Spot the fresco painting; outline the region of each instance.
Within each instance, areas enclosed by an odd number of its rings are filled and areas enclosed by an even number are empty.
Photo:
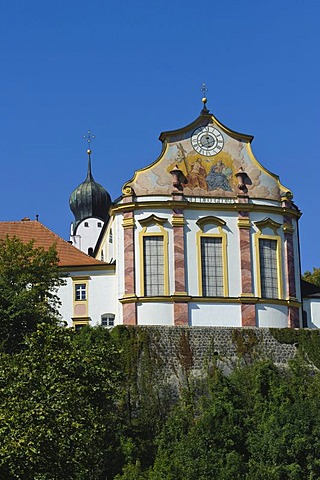
[[[170,195],[172,190],[172,180],[170,172],[176,165],[184,174],[188,182],[183,189],[186,196],[235,197],[237,193],[237,181],[235,174],[242,167],[250,179],[251,183],[248,187],[248,194],[253,198],[266,198],[272,200],[280,200],[281,186],[275,177],[262,167],[254,158],[245,142],[233,137],[219,127],[223,136],[224,142],[223,149],[214,156],[202,155],[195,151],[191,143],[191,137],[194,130],[177,132],[173,135],[168,134],[167,142],[158,160],[147,168],[137,171],[132,181],[126,184],[134,189],[136,195]]]

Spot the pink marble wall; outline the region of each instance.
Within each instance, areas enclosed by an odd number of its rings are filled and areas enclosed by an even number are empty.
[[[286,285],[286,294],[287,298],[295,298],[296,296],[295,266],[293,238],[293,233],[289,231],[284,233],[284,251],[285,263]],[[292,218],[286,215],[283,217],[284,225],[288,225],[292,229]]]
[[[256,316],[255,305],[253,304],[245,304],[245,303],[241,305],[242,325],[242,326],[246,327],[250,326],[255,327],[256,325]]]
[[[174,226],[173,229],[174,251],[174,266],[175,288],[174,286],[175,293],[185,292],[185,262],[184,239],[184,226]]]
[[[252,293],[252,277],[251,254],[251,242],[250,229],[241,228],[239,229],[240,243],[240,253],[241,275],[242,293]]]
[[[123,324],[126,325],[136,325],[137,323],[136,307],[136,303],[127,303],[123,304]]]
[[[242,296],[248,295],[249,297],[253,296],[252,260],[251,255],[251,236],[248,211],[238,211],[238,217],[239,221],[247,222],[246,226],[239,224],[239,240],[240,256],[241,278],[241,292]],[[251,303],[247,303],[243,302],[241,305],[242,326],[256,326],[256,318],[255,305]],[[238,200],[242,203],[247,203],[249,198],[244,196]]]
[[[134,246],[134,225],[124,228],[124,272],[125,294],[126,296],[130,295],[135,296],[135,269]],[[123,305],[123,323],[130,325],[137,323],[136,312],[136,307],[135,303],[127,303]],[[124,215],[124,220],[134,218],[133,212],[125,212]]]
[[[183,222],[183,211],[179,210],[173,210],[173,231],[174,253],[174,293],[177,294],[186,293],[185,266],[185,248],[184,229],[184,225],[174,225],[174,220],[178,221],[178,219]],[[188,325],[188,303],[174,302],[174,325]]]
[[[188,324],[188,303],[186,302],[174,302],[174,324],[178,326],[187,326]]]

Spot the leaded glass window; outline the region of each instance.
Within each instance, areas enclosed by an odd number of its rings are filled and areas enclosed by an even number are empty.
[[[144,246],[144,296],[159,296],[164,295],[164,241],[163,236],[157,235],[159,236],[144,236],[143,240]]]
[[[201,259],[202,281],[202,292],[203,296],[211,297],[224,296],[223,260],[222,249],[222,237],[201,237]]]
[[[263,298],[279,298],[278,283],[278,276],[277,253],[277,240],[267,239],[259,239],[259,256],[260,260],[261,294]]]

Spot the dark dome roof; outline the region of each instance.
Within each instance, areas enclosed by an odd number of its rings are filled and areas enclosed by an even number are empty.
[[[88,151],[89,158],[88,161],[88,172],[85,181],[82,183],[70,194],[69,205],[75,217],[75,228],[84,219],[92,217],[98,218],[105,222],[109,217],[109,209],[111,205],[111,200],[110,196],[103,186],[102,186],[94,180],[91,172],[91,164],[90,151]]]

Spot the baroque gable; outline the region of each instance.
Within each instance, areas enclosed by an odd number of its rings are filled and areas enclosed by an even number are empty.
[[[211,114],[203,110],[201,114],[194,122],[183,128],[162,133],[159,137],[163,145],[161,154],[156,161],[149,166],[136,171],[132,180],[126,183],[123,188],[124,193],[130,186],[137,196],[162,195],[171,195],[172,189],[172,178],[169,172],[177,166],[185,175],[187,182],[184,187],[184,195],[188,196],[221,197],[236,197],[238,182],[236,175],[238,171],[245,171],[247,178],[246,187],[251,198],[279,201],[282,195],[290,191],[281,184],[278,177],[270,172],[260,164],[254,156],[251,149],[252,136],[235,132],[226,127]]]

